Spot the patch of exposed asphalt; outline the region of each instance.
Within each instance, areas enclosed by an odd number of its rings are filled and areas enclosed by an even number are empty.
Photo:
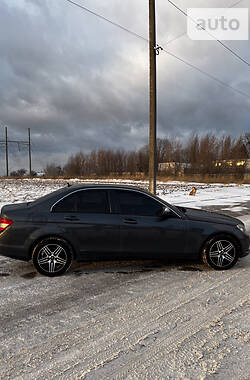
[[[6,277],[10,275],[10,273],[4,272],[0,272],[0,277]]]
[[[32,279],[38,275],[38,273],[36,272],[30,272],[28,273],[23,274],[19,277],[21,277],[25,279]]]

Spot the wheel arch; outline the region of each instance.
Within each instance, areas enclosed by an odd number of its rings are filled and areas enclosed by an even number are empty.
[[[236,245],[239,257],[242,249],[241,247],[240,240],[235,235],[226,231],[227,232],[217,232],[213,233],[207,237],[206,238],[203,242],[200,249],[199,256],[200,257],[202,257],[203,252],[206,245],[209,241],[216,237],[223,236],[223,237],[227,237],[232,240]]]
[[[48,235],[41,236],[34,240],[30,246],[29,249],[29,260],[33,259],[32,258],[33,251],[37,244],[43,240],[48,239],[56,239],[61,240],[67,243],[71,250],[72,251],[73,259],[76,259],[76,250],[72,243],[67,239],[59,235],[55,234],[46,234]]]

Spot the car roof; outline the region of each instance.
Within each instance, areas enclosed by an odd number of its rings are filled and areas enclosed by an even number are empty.
[[[50,208],[56,203],[65,197],[69,195],[74,192],[86,189],[104,189],[109,190],[116,189],[127,190],[138,191],[146,194],[156,199],[161,203],[167,205],[169,204],[165,200],[161,199],[157,196],[152,194],[148,191],[136,186],[116,184],[112,183],[113,184],[107,183],[102,184],[90,183],[83,183],[81,184],[68,184],[68,186],[61,188],[38,199],[30,204],[30,207],[38,206],[42,204],[42,205],[46,204]]]
[[[93,188],[91,187],[100,188],[107,188],[107,187],[112,189],[113,188],[130,189],[137,189],[144,190],[137,186],[127,185],[116,184],[112,183],[113,184],[108,183],[104,184],[86,183],[82,183],[84,184],[80,184],[70,185],[69,188],[75,188],[73,189],[82,188]]]
[[[106,183],[108,184],[102,184],[88,183],[85,183],[81,184],[77,184],[68,186],[68,188],[64,188],[69,190],[69,192],[76,190],[85,189],[97,188],[104,189],[112,189],[131,190],[138,190],[145,193],[149,194],[149,192],[141,187],[129,185],[112,184]]]
[[[60,199],[76,191],[78,191],[88,189],[116,189],[131,190],[135,190],[143,192],[146,194],[150,194],[148,192],[135,186],[108,184],[82,183],[84,184],[80,184],[70,185],[70,184],[66,187],[61,188],[37,199],[33,202],[32,202],[30,206],[33,207],[42,203],[47,202],[52,204]]]

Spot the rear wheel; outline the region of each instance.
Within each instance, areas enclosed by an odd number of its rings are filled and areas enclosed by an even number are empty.
[[[56,238],[48,238],[39,242],[36,246],[33,251],[32,259],[35,267],[39,273],[51,277],[58,276],[63,274],[70,268],[72,261],[73,256],[72,254],[72,250],[68,243],[62,239]]]
[[[236,242],[232,238],[225,235],[221,235],[213,238],[207,242],[203,250],[202,254],[203,262],[209,266],[216,270],[226,270],[231,268],[235,265],[238,260],[238,248]]]

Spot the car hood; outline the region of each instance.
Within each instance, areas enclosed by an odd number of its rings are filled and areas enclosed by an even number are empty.
[[[179,208],[185,215],[188,219],[192,220],[209,222],[214,223],[228,224],[233,225],[242,224],[242,223],[239,219],[228,216],[213,212],[211,212],[203,210],[190,208]]]

